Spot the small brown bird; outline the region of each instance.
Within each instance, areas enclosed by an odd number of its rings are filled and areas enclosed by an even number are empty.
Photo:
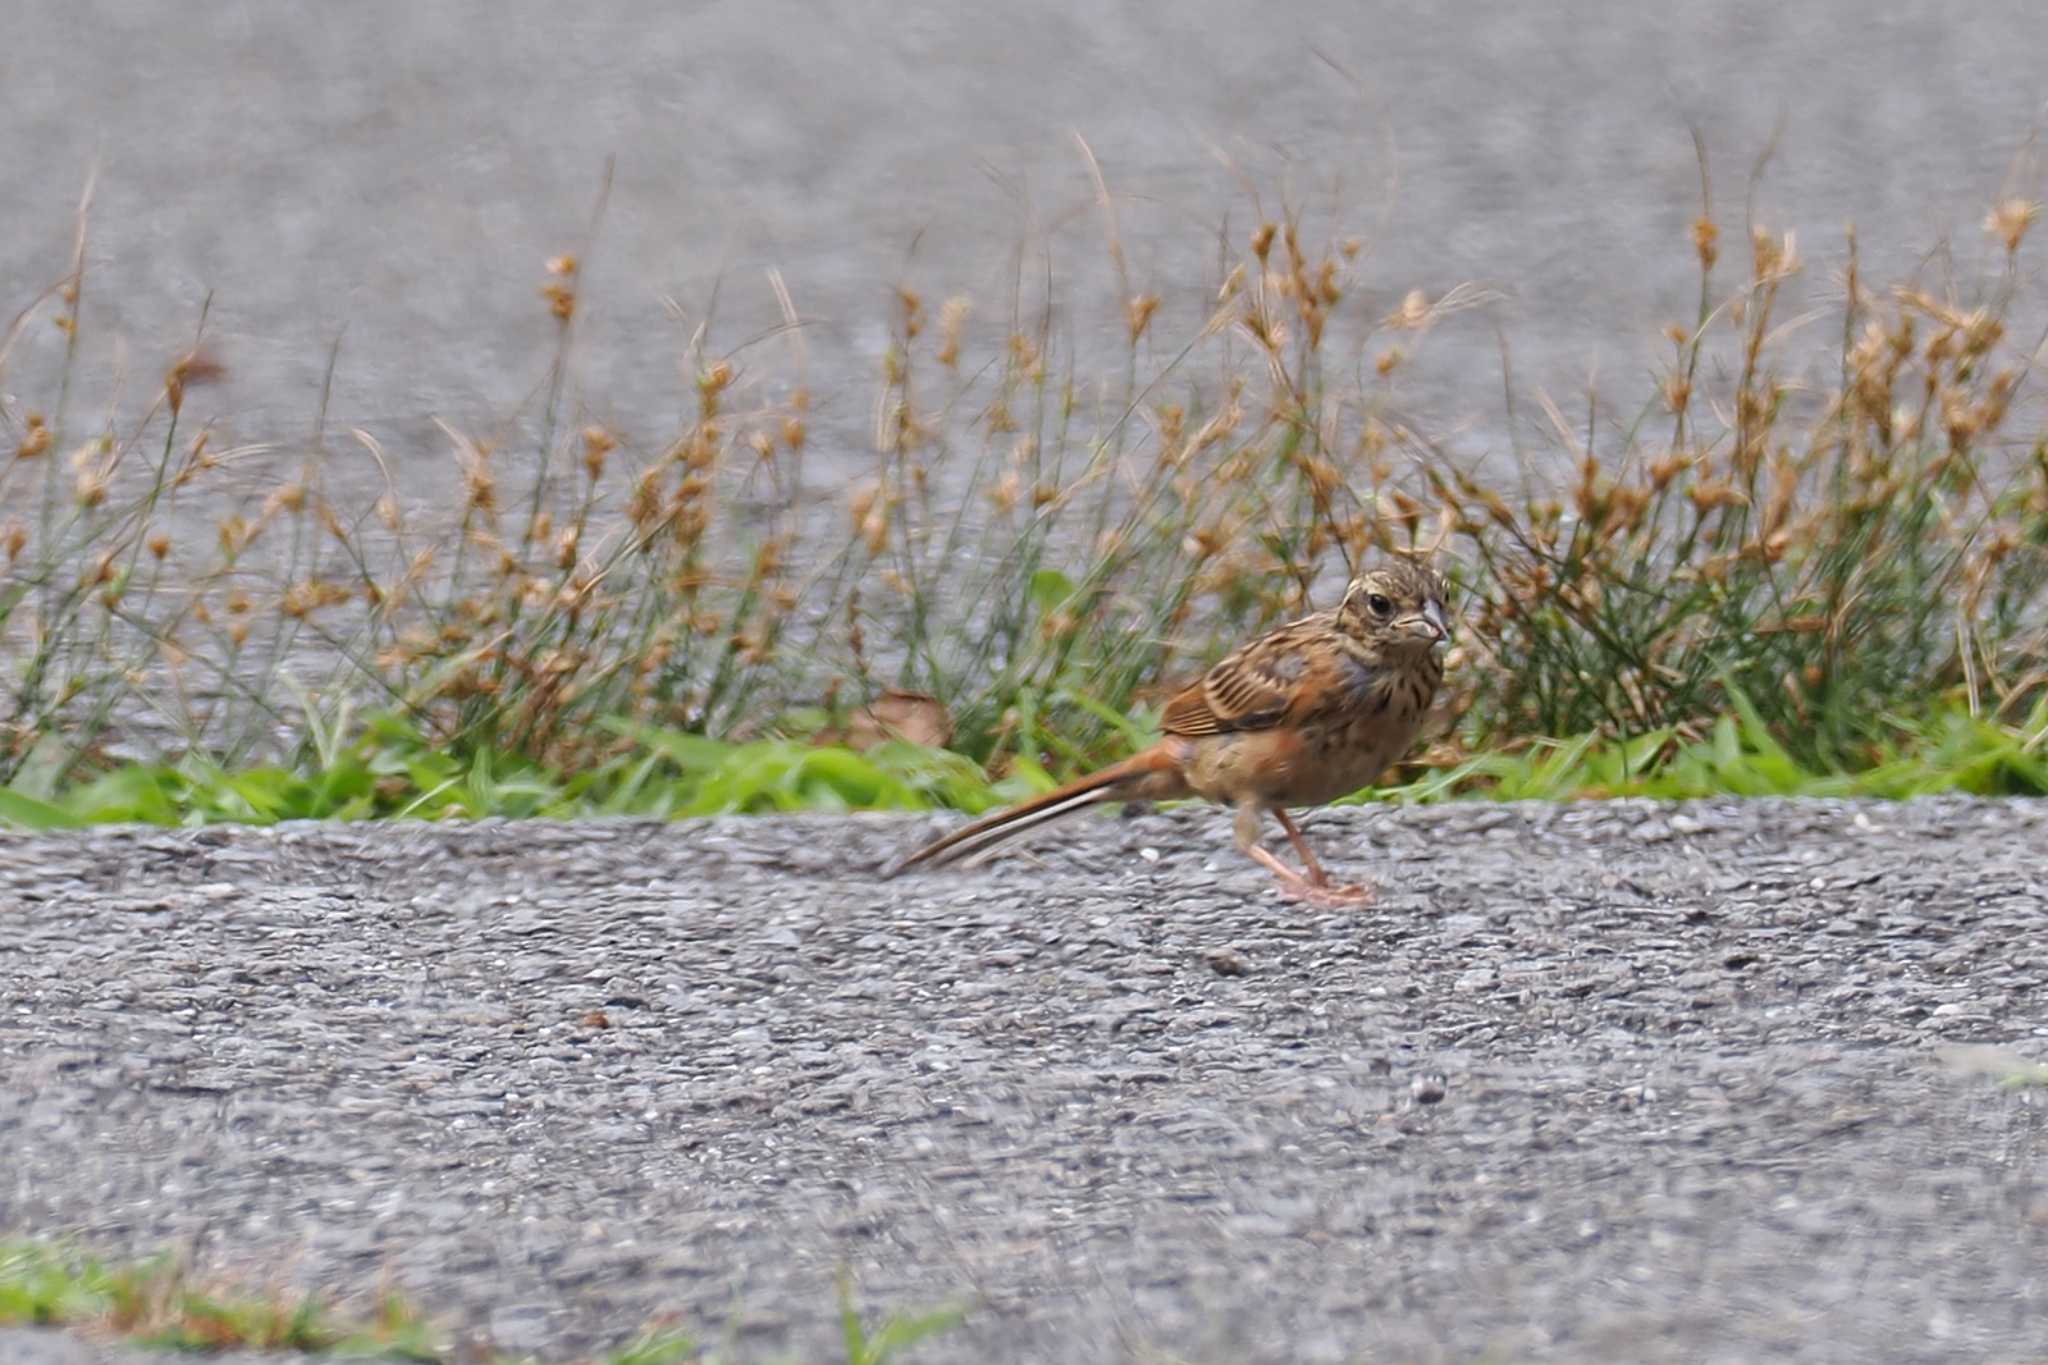
[[[1234,806],[1237,847],[1274,874],[1283,893],[1326,907],[1371,903],[1373,892],[1367,885],[1333,886],[1286,809],[1321,804],[1365,787],[1412,744],[1442,677],[1436,648],[1448,638],[1442,577],[1419,561],[1398,558],[1354,578],[1337,607],[1291,622],[1227,656],[1169,701],[1162,718],[1163,738],[1143,752],[1017,806],[973,822],[906,857],[885,875],[971,858],[1031,829],[1095,803],[1200,796]],[[1299,873],[1260,844],[1264,814],[1275,814],[1304,867]]]

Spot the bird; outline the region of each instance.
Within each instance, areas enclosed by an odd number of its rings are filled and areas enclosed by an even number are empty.
[[[1235,846],[1272,874],[1282,895],[1323,908],[1368,905],[1375,897],[1369,883],[1334,884],[1304,839],[1288,808],[1321,805],[1366,786],[1412,745],[1443,677],[1437,648],[1449,639],[1443,576],[1419,558],[1397,556],[1354,575],[1336,607],[1296,619],[1233,651],[1169,700],[1161,716],[1162,738],[1138,754],[939,837],[886,869],[885,877],[979,856],[1026,832],[1097,804],[1141,799],[1164,800],[1196,796],[1233,807]],[[1266,814],[1275,816],[1303,867],[1292,869],[1262,844]]]

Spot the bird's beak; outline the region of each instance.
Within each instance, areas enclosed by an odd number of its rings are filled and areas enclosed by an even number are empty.
[[[1422,619],[1434,631],[1436,638],[1432,643],[1441,643],[1448,640],[1451,633],[1440,605],[1434,601],[1426,601],[1422,613]]]

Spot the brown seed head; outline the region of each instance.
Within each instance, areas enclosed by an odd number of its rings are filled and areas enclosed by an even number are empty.
[[[1754,279],[1763,282],[1781,280],[1797,271],[1800,265],[1795,233],[1788,231],[1780,238],[1773,238],[1766,229],[1759,227],[1752,231],[1752,262]]]
[[[583,463],[590,480],[595,481],[601,477],[607,454],[617,446],[617,440],[602,426],[593,424],[585,427],[582,433],[583,451]]]
[[[1691,465],[1690,457],[1678,452],[1670,452],[1651,461],[1648,467],[1648,475],[1652,489],[1660,493],[1668,486],[1674,477]]]
[[[1404,296],[1401,306],[1388,320],[1392,325],[1407,328],[1418,328],[1430,319],[1430,310],[1427,297],[1421,289],[1412,289]]]
[[[641,473],[634,481],[626,512],[636,530],[644,537],[651,535],[661,520],[662,512],[662,500],[660,488],[660,475],[657,468],[649,468]]]
[[[296,512],[304,507],[306,492],[304,485],[294,483],[279,486],[266,496],[263,512],[264,517],[274,516],[281,510]]]
[[[2030,225],[2040,216],[2041,207],[2039,203],[2015,196],[2004,199],[1994,206],[1986,217],[1985,230],[2001,242],[2010,256],[2016,252]]]
[[[1979,308],[1966,315],[1963,320],[1961,348],[1962,354],[1973,357],[1981,355],[1996,345],[2003,335],[2003,324],[1987,309]]]
[[[164,383],[167,402],[174,416],[179,412],[186,389],[216,382],[223,378],[226,372],[224,366],[203,350],[195,349],[174,362],[167,372]]]
[[[987,490],[986,495],[993,506],[1001,513],[1008,513],[1015,507],[1022,493],[1023,483],[1021,474],[1014,468],[1005,471],[999,480]]]
[[[1724,480],[1700,480],[1687,490],[1687,495],[1702,515],[1718,507],[1737,507],[1746,505],[1747,500],[1743,493],[1731,483]]]
[[[1337,281],[1337,266],[1333,259],[1325,257],[1320,264],[1314,288],[1316,295],[1325,306],[1333,307],[1342,299],[1342,291]]]
[[[1153,294],[1142,294],[1131,297],[1126,304],[1126,320],[1129,340],[1134,343],[1142,336],[1159,304],[1159,297]]]
[[[849,510],[853,524],[857,527],[862,525],[879,498],[880,488],[878,481],[868,479],[856,484],[849,493]]]
[[[1712,270],[1718,256],[1718,227],[1710,220],[1703,217],[1695,220],[1692,226],[1692,238],[1696,253],[1703,270]]]
[[[53,434],[40,413],[32,411],[26,414],[24,435],[17,448],[16,458],[21,459],[35,458],[47,452],[53,440]]]
[[[942,306],[940,317],[940,343],[935,358],[943,365],[951,367],[957,364],[961,329],[972,305],[966,297],[957,295],[947,299]]]

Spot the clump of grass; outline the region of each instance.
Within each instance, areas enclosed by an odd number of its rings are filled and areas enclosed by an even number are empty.
[[[684,419],[636,434],[607,419],[575,375],[575,328],[604,198],[575,249],[545,263],[536,314],[556,345],[529,403],[489,435],[446,428],[452,498],[439,519],[413,506],[367,432],[330,433],[323,399],[311,439],[228,445],[196,405],[222,364],[199,325],[136,420],[109,416],[88,433],[69,409],[88,233],[83,209],[71,271],[0,336],[0,374],[32,323],[61,331],[47,409],[0,401],[0,492],[20,513],[0,526],[0,645],[11,665],[0,707],[0,776],[14,820],[89,810],[209,818],[835,805],[981,804],[988,784],[928,756],[807,752],[812,741],[944,743],[985,772],[1025,789],[1143,743],[1155,701],[1230,644],[1314,603],[1362,557],[1434,551],[1460,585],[1463,618],[1444,733],[1426,758],[1445,792],[1499,786],[1519,747],[1576,735],[1596,754],[1622,743],[1652,769],[1738,728],[1753,758],[1766,738],[1805,774],[1853,775],[1928,756],[1929,726],[1957,711],[2012,738],[2048,685],[2048,432],[2026,418],[2031,354],[2006,335],[2035,204],[2008,197],[1987,218],[2001,263],[1981,288],[1870,285],[1849,238],[1837,297],[1787,318],[1807,269],[1794,237],[1745,225],[1745,264],[1730,276],[1706,178],[1690,244],[1699,297],[1632,422],[1575,426],[1546,396],[1510,393],[1509,431],[1528,407],[1547,417],[1547,439],[1512,465],[1405,419],[1399,384],[1430,337],[1491,297],[1470,285],[1431,294],[1381,282],[1338,218],[1262,206],[1198,301],[1134,287],[1109,188],[1090,155],[1114,278],[1120,354],[1083,359],[1055,326],[1052,284],[986,304],[898,287],[873,410],[867,469],[838,500],[805,491],[813,416],[798,309],[777,280],[784,331],[721,348],[712,312],[683,316]],[[1799,327],[1824,323],[1835,340],[1830,380],[1808,384]],[[383,470],[381,493],[351,500],[335,470],[348,459]],[[903,697],[932,714],[910,727],[881,714]],[[1157,333],[1192,307],[1201,319],[1181,338]]]
[[[1683,799],[1725,795],[1905,798],[1948,793],[1989,796],[2048,795],[2048,697],[2017,725],[2002,724],[1955,707],[1921,716],[1913,725],[1894,719],[1891,734],[1873,741],[1868,763],[1850,770],[1804,760],[1781,740],[1747,696],[1732,692],[1733,713],[1719,717],[1698,738],[1686,738],[1670,725],[1625,738],[1605,738],[1590,732],[1569,740],[1547,740],[1475,755],[1438,768],[1415,765],[1420,771],[1407,784],[1371,791],[1372,799],[1424,804],[1467,795],[1499,800],[1593,799],[1620,796]]]
[[[66,1329],[173,1350],[284,1352],[436,1362],[462,1360],[488,1365],[503,1358],[481,1346],[457,1346],[431,1329],[421,1311],[397,1294],[382,1294],[368,1315],[344,1318],[321,1296],[276,1292],[250,1293],[200,1282],[168,1254],[129,1264],[111,1264],[46,1239],[0,1239],[0,1325]],[[847,1365],[885,1365],[959,1326],[966,1315],[956,1307],[923,1314],[889,1313],[870,1327],[855,1304],[850,1281],[843,1274],[838,1281],[836,1317]],[[599,1357],[606,1365],[716,1365],[721,1357],[663,1321],[644,1327],[621,1346]]]
[[[855,1305],[850,1279],[842,1272],[837,1287],[839,1315],[845,1365],[887,1365],[924,1343],[955,1329],[964,1321],[964,1311],[955,1307],[924,1314],[890,1313],[870,1328]]]
[[[1697,739],[1745,692],[1749,713],[1801,761],[1850,770],[1879,760],[1884,716],[1903,699],[1954,691],[1976,715],[2022,713],[2048,681],[2048,440],[2039,429],[2006,432],[2033,356],[2007,346],[2004,318],[2020,285],[2019,249],[2036,207],[2016,200],[1994,210],[1987,225],[2004,245],[2003,275],[1970,302],[1912,285],[1877,292],[1861,276],[1854,230],[1847,238],[1839,304],[1793,322],[1783,318],[1782,294],[1805,267],[1795,237],[1750,227],[1746,271],[1717,294],[1720,230],[1704,210],[1692,228],[1700,282],[1698,316],[1668,333],[1672,349],[1655,398],[1628,427],[1601,440],[1547,409],[1574,473],[1561,497],[1515,502],[1435,463],[1427,471],[1471,557],[1475,659],[1466,700],[1487,735],[1639,734],[1664,728]],[[1814,394],[1781,371],[1782,334],[1804,321],[1832,323],[1841,339],[1836,382]]]
[[[128,1265],[113,1265],[39,1240],[0,1241],[0,1324],[67,1328],[131,1339],[140,1344],[185,1351],[245,1350],[380,1356],[434,1362],[450,1355],[436,1343],[420,1313],[400,1297],[385,1294],[367,1317],[342,1318],[319,1296],[277,1292],[251,1294],[221,1289],[195,1280],[167,1255]]]

